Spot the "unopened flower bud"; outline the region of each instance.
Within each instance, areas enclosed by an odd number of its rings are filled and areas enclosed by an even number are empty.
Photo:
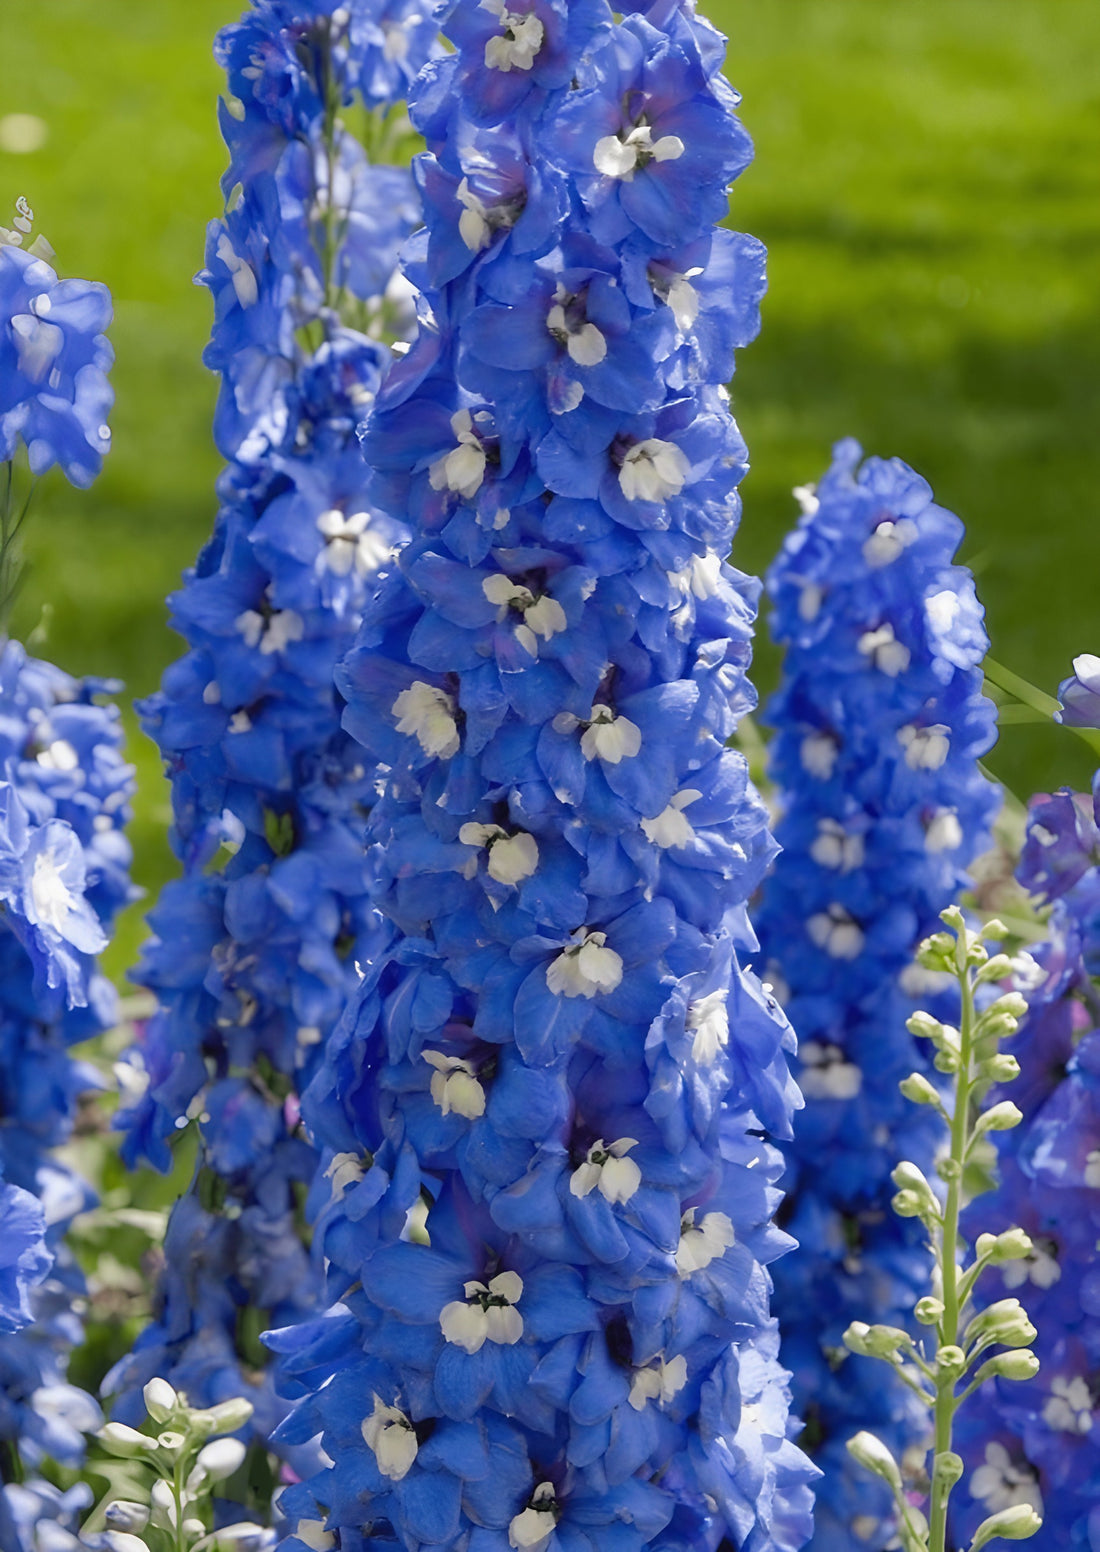
[[[956,1453],[948,1450],[938,1452],[934,1457],[933,1468],[933,1480],[953,1487],[960,1479],[963,1473],[964,1465],[962,1458]]]
[[[949,1156],[945,1156],[936,1161],[936,1172],[943,1181],[949,1184],[961,1179],[963,1172],[963,1166],[959,1160]]]
[[[221,1481],[232,1475],[242,1463],[246,1454],[246,1446],[235,1438],[223,1438],[214,1440],[204,1446],[199,1453],[194,1468],[195,1473],[201,1472],[207,1481]]]
[[[218,1404],[209,1409],[209,1414],[214,1418],[216,1431],[221,1432],[235,1432],[246,1424],[252,1416],[254,1409],[252,1403],[243,1397],[237,1397]]]
[[[1013,1101],[1001,1101],[978,1118],[976,1129],[981,1132],[1013,1129],[1023,1121],[1023,1113]]]
[[[975,1249],[979,1258],[987,1259],[994,1264],[1027,1257],[1033,1251],[1033,1243],[1029,1235],[1022,1228],[1014,1227],[995,1235],[986,1233],[979,1236],[976,1242]]]
[[[894,1210],[902,1217],[919,1217],[924,1221],[939,1221],[939,1205],[924,1175],[916,1165],[908,1161],[902,1161],[894,1170],[891,1178],[899,1190],[893,1201]]]
[[[150,1515],[149,1506],[129,1500],[117,1499],[108,1504],[104,1511],[105,1524],[112,1530],[134,1533],[143,1530],[148,1523]]]
[[[1012,973],[1013,965],[1011,957],[1003,953],[999,953],[990,958],[980,969],[975,978],[975,984],[980,984],[1002,980]]]
[[[987,940],[995,942],[1002,941],[1010,936],[1009,928],[998,918],[994,917],[987,921],[983,929],[983,935]]]
[[[933,971],[950,972],[954,970],[954,941],[947,933],[937,933],[922,941],[918,949],[916,957],[917,961],[922,967]]]
[[[912,1014],[907,1021],[906,1027],[911,1034],[918,1038],[937,1039],[944,1027],[941,1022],[925,1011],[917,1011]]]
[[[958,1345],[951,1344],[941,1347],[936,1354],[936,1362],[938,1370],[944,1375],[950,1378],[956,1378],[964,1371],[966,1364],[966,1357],[962,1349]]]
[[[899,1468],[886,1445],[869,1431],[860,1431],[847,1441],[847,1450],[857,1462],[886,1481],[900,1493],[901,1481]]]
[[[1042,1520],[1030,1504],[1017,1504],[1000,1511],[982,1521],[975,1533],[968,1552],[978,1552],[997,1536],[1009,1540],[1023,1540],[1032,1536],[1041,1528]]]
[[[155,1451],[158,1446],[158,1441],[124,1424],[109,1421],[95,1435],[109,1452],[124,1458],[134,1458]]]
[[[961,1066],[961,1058],[958,1052],[950,1048],[940,1048],[933,1060],[933,1064],[938,1071],[947,1074],[955,1074]]]
[[[1031,1380],[1039,1372],[1040,1364],[1036,1355],[1029,1348],[1017,1348],[998,1354],[986,1361],[979,1369],[975,1379],[982,1381],[989,1378],[1002,1378],[1019,1381]]]
[[[914,1308],[914,1314],[917,1321],[923,1325],[930,1326],[935,1324],[943,1317],[945,1306],[940,1299],[930,1296],[925,1296],[918,1301]]]
[[[992,1082],[1001,1083],[1009,1082],[1019,1076],[1020,1066],[1016,1057],[1009,1053],[998,1053],[979,1064],[979,1072],[982,1077]]]
[[[972,1319],[967,1326],[964,1339],[968,1344],[977,1339],[982,1347],[996,1344],[1008,1347],[1028,1347],[1036,1338],[1036,1331],[1018,1299],[1008,1298],[995,1302]]]
[[[910,1338],[904,1330],[886,1325],[868,1325],[863,1322],[853,1322],[844,1333],[845,1344],[854,1352],[866,1356],[889,1358],[900,1349],[910,1345]]]
[[[899,1088],[902,1095],[915,1103],[923,1105],[938,1105],[940,1101],[938,1093],[932,1084],[924,1075],[915,1072],[899,1082]]]
[[[940,912],[940,919],[957,934],[965,932],[965,919],[961,907],[957,904],[951,904]]]
[[[166,1422],[178,1405],[178,1396],[173,1387],[162,1378],[153,1378],[146,1383],[143,1390],[143,1396],[148,1414],[155,1421],[161,1423]]]

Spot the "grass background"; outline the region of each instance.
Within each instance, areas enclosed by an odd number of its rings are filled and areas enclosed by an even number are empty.
[[[977,571],[997,658],[1050,691],[1079,650],[1100,650],[1095,597],[1100,556],[1100,291],[1095,280],[1100,232],[1100,9],[1094,0],[714,0],[709,13],[732,36],[728,74],[744,95],[743,115],[757,142],[757,162],[735,187],[733,222],[765,239],[771,254],[762,338],[743,355],[733,397],[754,457],[735,558],[744,569],[763,569],[796,515],[789,488],[821,474],[833,440],[854,433],[869,451],[905,456],[969,525],[963,556]],[[218,460],[208,432],[215,385],[198,360],[210,325],[206,294],[192,287],[224,160],[213,113],[220,80],[209,50],[214,31],[239,12],[236,0],[2,0],[0,113],[32,112],[49,125],[49,142],[33,155],[0,154],[0,222],[19,193],[28,197],[65,273],[106,280],[116,297],[114,449],[99,483],[84,494],[51,477],[42,483],[28,546],[31,569],[14,627],[24,638],[52,608],[43,652],[73,672],[119,675],[134,695],[149,692],[180,645],[166,628],[163,600],[210,530]],[[989,765],[1018,794],[1089,778],[1088,751],[1055,727],[1006,727]],[[137,880],[153,891],[172,868],[165,838],[167,797],[155,754],[127,714],[141,786],[134,832]],[[132,961],[143,929],[132,911],[112,952],[116,972]],[[756,678],[765,691],[775,679],[774,655],[762,641]]]

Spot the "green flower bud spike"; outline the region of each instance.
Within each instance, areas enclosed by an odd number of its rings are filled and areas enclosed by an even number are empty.
[[[1010,955],[989,952],[982,938],[999,941],[1009,935],[1001,922],[991,921],[983,934],[970,929],[958,905],[940,915],[948,931],[936,933],[919,946],[917,962],[925,968],[954,975],[961,995],[959,1027],[945,1024],[925,1012],[914,1013],[906,1025],[914,1036],[933,1042],[936,1070],[953,1076],[952,1093],[945,1096],[924,1075],[915,1072],[899,1084],[902,1094],[914,1103],[934,1107],[948,1128],[947,1146],[935,1164],[941,1186],[935,1188],[916,1165],[905,1160],[893,1171],[897,1215],[919,1218],[927,1230],[935,1260],[932,1287],[914,1306],[914,1319],[930,1333],[916,1342],[899,1328],[853,1321],[843,1339],[853,1353],[889,1363],[931,1410],[932,1457],[927,1474],[930,1487],[927,1517],[908,1500],[900,1467],[880,1439],[863,1431],[847,1442],[853,1458],[890,1485],[898,1511],[897,1538],[904,1552],[946,1552],[949,1499],[965,1468],[952,1446],[954,1417],[960,1405],[987,1379],[1029,1381],[1038,1371],[1038,1360],[1029,1348],[1037,1332],[1017,1299],[1003,1299],[976,1313],[969,1300],[984,1268],[1029,1255],[1032,1241],[1020,1227],[979,1235],[970,1255],[958,1234],[969,1160],[983,1136],[1019,1125],[1022,1112],[1008,1099],[983,1108],[989,1090],[1019,1076],[1019,1062],[999,1049],[1000,1040],[1011,1037],[1028,1008],[1018,992],[1004,993],[979,1012],[975,998],[977,987],[1002,982],[1013,972]],[[1030,1505],[1018,1505],[992,1515],[979,1526],[968,1552],[978,1552],[994,1539],[1019,1540],[1035,1535],[1042,1521]],[[983,1359],[992,1347],[1007,1349]]]

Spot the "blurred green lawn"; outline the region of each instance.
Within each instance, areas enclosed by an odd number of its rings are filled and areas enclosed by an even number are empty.
[[[821,474],[833,439],[854,433],[869,451],[905,456],[970,526],[964,556],[978,572],[997,658],[1050,690],[1078,651],[1100,648],[1094,598],[1100,557],[1100,290],[1095,277],[1100,236],[1100,7],[1095,0],[717,0],[710,14],[732,35],[729,75],[744,94],[744,118],[757,140],[757,161],[735,189],[734,222],[768,243],[771,286],[761,340],[742,356],[734,402],[754,456],[735,559],[746,569],[762,570],[795,516],[789,488]],[[238,12],[233,0],[0,0],[1,113],[35,113],[49,125],[48,145],[31,155],[0,154],[0,221],[26,193],[65,273],[105,279],[116,296],[115,447],[99,484],[80,494],[53,477],[42,484],[28,550],[32,566],[15,626],[24,637],[52,605],[47,652],[70,671],[119,675],[135,695],[148,692],[180,645],[166,629],[163,601],[211,528],[217,459],[208,433],[215,385],[198,361],[210,321],[206,295],[192,287],[224,160],[213,113],[220,78],[209,53],[214,30]],[[1007,727],[990,767],[1019,794],[1089,777],[1088,754],[1060,729]],[[142,779],[135,834],[137,879],[152,891],[172,868],[164,836],[168,802],[153,748],[135,732],[130,745]],[[116,971],[132,961],[143,930],[133,911],[112,953]],[[760,646],[758,681],[766,691],[776,669],[770,648]]]

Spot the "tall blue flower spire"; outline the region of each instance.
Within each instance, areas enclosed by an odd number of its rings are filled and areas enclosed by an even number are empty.
[[[142,709],[173,782],[173,841],[184,875],[165,889],[150,918],[154,933],[136,977],[157,995],[158,1007],[130,1060],[124,1155],[167,1168],[175,1133],[197,1120],[199,1153],[194,1184],[170,1216],[156,1318],[105,1383],[123,1419],[143,1417],[142,1384],[158,1374],[203,1406],[248,1390],[258,1436],[267,1437],[279,1413],[269,1386],[255,1379],[257,1329],[298,1319],[316,1299],[296,1203],[313,1173],[314,1155],[298,1127],[298,1088],[354,986],[372,934],[361,833],[374,791],[372,769],[342,728],[332,668],[352,640],[371,581],[404,530],[371,502],[355,432],[392,355],[385,340],[406,305],[393,281],[398,247],[419,217],[409,170],[372,164],[342,120],[351,104],[387,110],[400,100],[436,37],[425,7],[409,0],[342,5],[259,0],[216,41],[229,83],[220,118],[230,154],[224,217],[210,225],[203,282],[214,296],[214,328],[205,359],[222,376],[214,434],[229,462],[219,482],[220,508],[213,537],[172,602],[173,620],[189,647]]]
[[[790,1442],[767,1265],[790,1244],[771,1221],[793,1103],[787,1023],[741,960],[756,947],[744,906],[773,852],[764,808],[727,739],[754,697],[746,676],[758,584],[726,564],[746,455],[724,392],[736,347],[754,335],[763,280],[760,244],[714,226],[751,151],[720,68],[723,40],[689,9],[667,4],[616,19],[602,0],[486,6],[458,0],[444,22],[454,50],[420,77],[410,108],[431,149],[415,166],[427,220],[409,249],[421,329],[383,385],[362,437],[378,505],[412,529],[339,674],[347,730],[386,777],[367,829],[385,934],[302,1102],[324,1162],[314,1187],[315,1247],[328,1268],[331,1315],[273,1338],[300,1403],[276,1437],[320,1440],[331,1465],[282,1496],[297,1546],[447,1543],[485,1549],[798,1548],[808,1533],[812,1468]]]
[[[81,1093],[99,1085],[96,1071],[70,1054],[71,1047],[111,1027],[117,1019],[117,997],[97,964],[119,910],[132,898],[129,845],[124,833],[133,786],[118,711],[103,698],[120,686],[99,680],[80,680],[32,656],[6,632],[19,572],[18,533],[30,506],[25,473],[36,478],[55,465],[77,486],[88,486],[98,472],[111,437],[105,420],[114,397],[106,374],[114,356],[103,332],[111,319],[111,296],[101,284],[57,277],[45,239],[33,236],[33,212],[25,199],[18,200],[11,228],[0,228],[0,1070],[0,1449],[5,1482],[47,1457],[75,1466],[84,1454],[83,1432],[101,1420],[97,1403],[66,1379],[69,1354],[83,1337],[79,1309],[87,1287],[64,1237],[72,1218],[94,1202],[91,1188],[56,1152],[71,1136]]]
[[[1024,1227],[1033,1242],[1028,1257],[994,1270],[985,1298],[1020,1297],[1039,1333],[1033,1346],[1040,1364],[1036,1378],[1015,1388],[989,1381],[969,1403],[960,1448],[968,1468],[956,1512],[958,1534],[967,1533],[988,1513],[1026,1503],[1042,1514],[1043,1526],[1030,1543],[1039,1552],[1090,1546],[1100,1535],[1100,1412],[1097,1388],[1100,1348],[1100,1003],[1095,978],[1100,971],[1100,777],[1089,794],[1039,794],[1029,805],[1027,836],[1017,878],[1039,907],[1050,909],[1045,938],[1019,965],[1018,987],[1029,1000],[1029,1012],[1011,1048],[1023,1071],[1010,1090],[1025,1117],[1019,1128],[997,1136],[998,1189],[975,1204],[981,1228],[996,1233],[1009,1216]],[[1097,726],[1096,707],[1082,704],[1090,663],[1078,658],[1076,679],[1063,684],[1059,695],[1079,726]]]
[[[986,636],[971,574],[951,561],[964,531],[959,519],[935,504],[926,482],[899,460],[868,459],[851,440],[837,445],[832,466],[816,490],[802,492],[805,513],[768,574],[773,633],[786,649],[781,687],[767,711],[776,732],[769,759],[782,813],[776,832],[783,849],[765,885],[757,921],[763,963],[799,1035],[799,1079],[806,1101],[788,1155],[786,1225],[803,1247],[776,1270],[776,1302],[797,1409],[807,1424],[803,1442],[826,1474],[818,1492],[814,1552],[878,1551],[891,1538],[889,1500],[847,1456],[845,1440],[868,1427],[900,1454],[922,1438],[926,1414],[902,1386],[844,1348],[842,1333],[853,1319],[900,1324],[927,1285],[928,1262],[919,1225],[897,1219],[889,1209],[891,1169],[904,1157],[930,1170],[935,1121],[901,1097],[897,1083],[914,1071],[930,1071],[928,1057],[905,1028],[907,1016],[935,990],[916,983],[909,965],[916,946],[965,884],[967,865],[985,846],[999,799],[976,763],[994,739],[993,706],[981,693]]]

